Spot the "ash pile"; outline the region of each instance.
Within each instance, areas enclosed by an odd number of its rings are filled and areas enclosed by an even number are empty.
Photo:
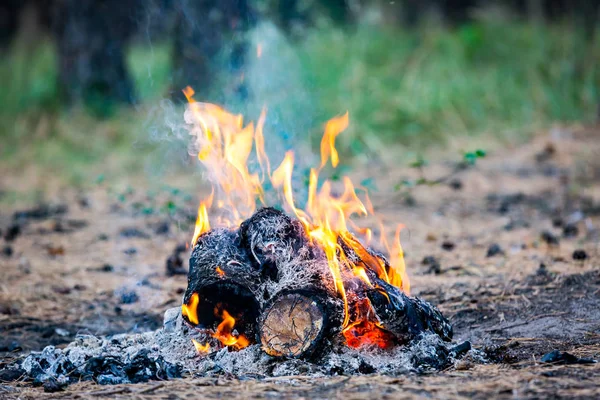
[[[446,369],[468,352],[476,360],[480,358],[467,342],[457,345],[452,343],[452,326],[434,306],[416,297],[410,297],[388,280],[393,271],[384,256],[363,246],[351,234],[340,235],[334,251],[339,269],[333,269],[326,249],[312,242],[302,223],[272,208],[263,208],[235,229],[213,229],[199,236],[191,254],[187,288],[182,307],[166,311],[163,329],[141,334],[125,334],[104,338],[83,335],[63,349],[48,347],[5,369],[15,375],[49,387],[60,387],[81,380],[93,380],[100,384],[132,383],[192,376],[230,375],[257,378],[272,376],[309,375],[319,376],[375,373],[396,374]]]

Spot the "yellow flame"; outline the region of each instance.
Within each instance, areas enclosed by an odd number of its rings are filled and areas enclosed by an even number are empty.
[[[210,344],[208,343],[202,344],[196,340],[195,339],[191,339],[191,342],[192,340],[194,346],[199,354],[206,354],[210,352]]]
[[[328,160],[331,159],[331,163],[334,168],[338,166],[339,160],[338,152],[335,147],[335,138],[343,131],[347,128],[349,123],[348,112],[339,117],[336,117],[330,120],[326,123],[325,130],[321,143],[321,167],[325,166]]]
[[[186,305],[185,302],[182,306],[182,316],[187,317],[188,321],[196,326],[199,322],[197,312],[197,307],[199,303],[199,297],[197,293],[193,293]]]

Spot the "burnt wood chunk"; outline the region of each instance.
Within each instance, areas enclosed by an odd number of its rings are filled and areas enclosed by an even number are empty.
[[[240,236],[242,244],[248,251],[253,267],[260,271],[262,275],[277,282],[279,265],[284,261],[297,256],[302,249],[307,247],[307,236],[300,222],[273,208],[267,207],[259,210],[240,225]]]
[[[452,326],[439,310],[429,303],[417,297],[410,297],[397,288],[381,280],[371,273],[369,277],[374,287],[367,289],[366,293],[383,328],[396,335],[399,341],[405,343],[415,338],[420,334],[428,331],[436,334],[446,341],[451,341],[453,334]]]
[[[184,304],[192,306],[188,312],[195,313],[195,319],[185,314],[184,319],[189,323],[203,329],[215,329],[222,320],[222,310],[226,311],[236,320],[235,329],[249,337],[255,337],[255,327],[260,308],[255,293],[261,282],[259,274],[253,269],[246,253],[241,247],[237,231],[232,231],[225,229],[215,229],[200,236],[190,258],[190,267],[188,277],[188,285],[184,298]],[[195,303],[192,298],[195,294],[199,297]]]
[[[267,354],[278,357],[298,357],[310,355],[321,345],[324,337],[332,333],[335,327],[340,323],[336,318],[340,310],[339,304],[329,301],[323,293],[299,290],[281,293],[272,300],[265,308],[259,320],[259,334],[262,347]]]

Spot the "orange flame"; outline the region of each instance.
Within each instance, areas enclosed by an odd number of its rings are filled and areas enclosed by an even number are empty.
[[[235,350],[239,350],[247,347],[250,343],[249,341],[243,334],[239,335],[233,335],[232,333],[236,321],[226,310],[222,310],[221,316],[223,320],[218,326],[216,332],[212,336],[220,341],[223,345],[231,347]]]
[[[207,199],[201,202],[198,212],[198,218],[192,244],[196,242],[198,236],[210,229],[208,210],[216,197],[219,210],[228,212],[227,216],[218,216],[216,226],[236,227],[245,219],[249,218],[259,205],[265,205],[263,184],[268,180],[283,198],[287,211],[296,216],[304,226],[311,241],[316,242],[325,251],[332,281],[345,306],[343,327],[346,333],[351,328],[354,339],[350,340],[346,337],[349,345],[369,331],[380,331],[375,322],[362,317],[350,317],[346,284],[351,279],[359,279],[372,286],[364,268],[375,272],[379,278],[408,293],[409,284],[405,271],[402,248],[400,244],[400,225],[396,231],[393,242],[389,245],[383,223],[380,222],[381,237],[378,244],[390,254],[390,265],[373,255],[349,233],[349,228],[365,237],[369,243],[372,239],[372,228],[359,226],[352,218],[356,216],[375,215],[371,201],[366,194],[364,201],[360,199],[350,178],[342,178],[343,192],[337,196],[334,181],[324,180],[319,189],[319,174],[329,161],[334,169],[340,161],[335,145],[336,137],[349,126],[348,112],[332,119],[326,123],[320,147],[321,161],[319,168],[310,169],[307,204],[302,208],[297,207],[293,191],[294,152],[288,151],[279,166],[272,171],[264,146],[263,130],[266,117],[266,109],[262,111],[255,128],[251,122],[244,127],[242,116],[229,113],[222,108],[212,104],[196,102],[193,98],[194,92],[189,86],[184,92],[190,104],[185,116],[186,122],[190,124],[190,134],[195,138],[193,150],[212,179],[213,191]],[[224,310],[222,314],[223,322],[219,325],[220,339],[224,344],[232,341],[230,333],[235,321]],[[351,248],[360,257],[362,265],[355,265],[345,256],[340,241]],[[247,163],[253,151],[261,173],[251,173]],[[236,345],[243,341],[241,335],[236,338]],[[363,306],[370,310],[372,306],[368,303]]]

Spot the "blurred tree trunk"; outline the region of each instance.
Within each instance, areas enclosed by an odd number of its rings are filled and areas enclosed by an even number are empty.
[[[131,104],[134,100],[134,87],[126,66],[124,47],[126,42],[133,32],[134,26],[131,16],[136,6],[136,0],[106,0],[102,1],[86,0],[57,0],[53,12],[53,31],[56,39],[59,57],[59,79],[62,92],[69,102],[83,101],[101,113],[109,112],[113,105],[119,103]]]
[[[526,0],[528,17],[531,22],[535,24],[543,24],[544,20],[544,9],[543,0]]]

